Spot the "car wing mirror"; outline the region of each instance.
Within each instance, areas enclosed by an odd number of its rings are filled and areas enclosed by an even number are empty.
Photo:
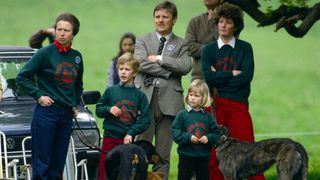
[[[86,104],[84,105],[89,105],[96,104],[99,100],[101,96],[100,92],[98,91],[84,91],[82,95],[83,101]]]

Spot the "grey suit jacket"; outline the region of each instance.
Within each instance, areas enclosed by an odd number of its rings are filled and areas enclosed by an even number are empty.
[[[162,56],[163,60],[158,63],[153,63],[148,61],[147,58],[150,55],[156,55],[158,49],[159,41],[155,32],[136,38],[136,42],[134,56],[140,61],[140,65],[139,72],[135,79],[135,83],[136,87],[143,91],[146,95],[150,103],[154,88],[154,86],[152,85],[146,87],[143,83],[143,81],[146,77],[146,75],[154,77],[155,82],[157,78],[160,83],[159,88],[160,100],[159,104],[161,112],[166,115],[175,116],[177,112],[184,108],[183,95],[183,90],[181,82],[182,76],[188,74],[192,68],[192,63],[188,50],[188,45],[185,40],[173,34],[164,47]]]

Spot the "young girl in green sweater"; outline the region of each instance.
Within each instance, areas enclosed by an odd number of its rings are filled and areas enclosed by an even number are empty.
[[[177,115],[171,127],[172,131],[173,139],[178,145],[177,151],[179,155],[178,174],[178,180],[187,180],[192,178],[193,172],[195,173],[197,179],[205,180],[209,179],[209,158],[212,147],[218,139],[218,128],[213,116],[203,110],[211,104],[211,100],[208,87],[205,82],[199,79],[195,79],[190,85],[187,96],[185,97],[185,101],[188,105],[186,109],[181,110]]]

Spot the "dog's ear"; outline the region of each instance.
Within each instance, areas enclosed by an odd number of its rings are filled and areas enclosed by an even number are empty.
[[[218,136],[214,145],[215,148],[219,147],[221,145],[225,143],[223,142],[226,142],[221,128],[219,128],[217,135]]]
[[[149,172],[148,170],[147,175],[147,180],[162,180],[164,176],[164,173],[162,172]]]
[[[154,154],[150,156],[152,157],[151,158],[149,163],[154,164],[158,164],[160,162],[161,158],[158,154]]]
[[[224,141],[225,140],[228,138],[229,138],[229,129],[228,131],[227,127],[223,126],[222,125],[220,129],[221,137]]]
[[[162,172],[155,172],[155,174],[161,178],[162,180],[165,174]]]
[[[225,142],[229,139],[229,133],[228,129],[224,126],[222,125],[218,125],[218,130],[219,136],[218,140],[215,145],[217,147],[224,143]]]
[[[151,164],[158,164],[159,162],[163,163],[163,160],[157,152],[154,145],[148,141],[142,140],[140,140],[133,143],[135,144],[142,148],[146,153],[148,159],[148,163]]]

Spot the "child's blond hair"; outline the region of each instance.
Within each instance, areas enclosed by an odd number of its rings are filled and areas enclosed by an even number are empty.
[[[209,107],[210,106],[212,101],[210,95],[209,89],[207,85],[204,81],[199,79],[196,79],[192,81],[188,89],[188,92],[185,98],[185,102],[188,103],[188,96],[190,92],[197,93],[199,93],[202,98],[202,101],[200,105],[203,108]]]
[[[118,61],[116,66],[118,70],[119,68],[119,66],[124,64],[127,63],[132,67],[134,73],[137,73],[139,68],[140,63],[139,62],[133,55],[132,53],[128,52],[125,53],[118,58]]]

